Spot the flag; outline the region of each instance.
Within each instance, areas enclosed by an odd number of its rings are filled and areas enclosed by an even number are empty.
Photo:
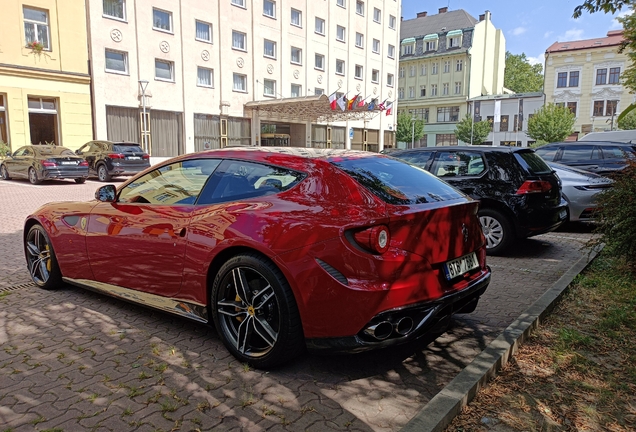
[[[368,105],[368,110],[370,111],[374,110],[374,109],[376,105],[376,99],[372,99]]]
[[[386,107],[386,115],[388,116],[390,115],[392,110],[393,102],[389,102],[387,106]]]
[[[352,110],[353,109],[356,102],[359,96],[359,94],[353,98],[350,100],[349,100],[347,108],[348,110]]]
[[[357,107],[364,107],[365,103],[365,102],[368,97],[363,98],[365,99],[360,99],[357,105]]]
[[[332,110],[335,110],[337,106],[337,100],[336,91],[329,96],[329,100],[330,106]]]
[[[343,95],[343,96],[337,99],[337,104],[343,112],[344,111],[345,111],[347,103],[346,95]]]
[[[385,106],[386,100],[383,102],[378,104],[378,108],[380,111],[384,111],[386,109]]]

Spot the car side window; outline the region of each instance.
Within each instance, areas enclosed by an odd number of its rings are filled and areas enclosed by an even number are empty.
[[[432,151],[415,151],[410,153],[399,154],[396,158],[403,160],[411,164],[423,169],[427,169],[427,164],[431,157],[434,152]]]
[[[623,159],[626,157],[625,153],[620,147],[616,146],[605,146],[601,148],[603,153],[604,158],[609,159]]]
[[[447,152],[438,152],[432,165],[431,172],[438,177],[456,177],[477,176],[484,172],[486,167],[483,156],[480,152],[460,151],[451,151]]]
[[[290,189],[304,178],[305,174],[291,170],[271,165],[235,160],[225,160],[213,176],[198,200],[196,204],[212,204],[251,198],[273,194]]]
[[[13,153],[12,157],[19,157],[24,155],[26,150],[26,147],[23,147],[18,149]]]
[[[555,156],[559,149],[558,147],[553,147],[555,148],[540,148],[536,150],[536,153],[540,156],[546,161],[554,161]]]
[[[180,205],[194,204],[210,176],[220,164],[221,160],[217,159],[197,159],[182,161],[160,167],[146,174],[125,186],[119,193],[118,202],[129,203],[143,203],[167,205],[182,204]]]
[[[561,158],[561,162],[573,162],[591,160],[592,156],[593,146],[582,146],[568,145],[563,147],[563,152]]]

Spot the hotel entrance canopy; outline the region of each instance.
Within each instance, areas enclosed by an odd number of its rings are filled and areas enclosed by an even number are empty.
[[[312,96],[293,98],[286,98],[248,102],[244,106],[245,111],[251,111],[252,118],[257,117],[262,119],[313,122],[332,122],[352,120],[370,120],[382,111],[376,108],[369,110],[367,103],[362,107],[357,107],[350,110],[347,109],[343,111],[338,105],[335,110],[331,109],[328,96],[324,94]]]

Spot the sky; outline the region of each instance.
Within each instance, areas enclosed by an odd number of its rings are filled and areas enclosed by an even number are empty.
[[[605,14],[601,12],[590,14],[586,12],[578,19],[572,18],[574,8],[581,4],[584,0],[533,0],[529,1],[511,0],[402,0],[402,15],[405,20],[415,18],[417,12],[427,11],[429,15],[437,14],[440,7],[447,7],[451,10],[463,9],[476,19],[487,10],[491,11],[493,26],[502,30],[506,41],[506,50],[514,54],[525,53],[531,63],[544,63],[544,53],[552,43],[594,38],[606,36],[608,31],[622,28],[615,15]],[[624,8],[619,14],[626,13]]]

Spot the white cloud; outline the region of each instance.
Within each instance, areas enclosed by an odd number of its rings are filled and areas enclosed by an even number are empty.
[[[528,62],[532,65],[536,64],[540,64],[543,65],[545,60],[545,58],[544,53],[541,53],[535,57],[527,56],[527,58]]]
[[[612,21],[610,28],[612,30],[622,29],[623,27],[622,25],[616,18],[620,17],[624,17],[633,13],[633,10],[629,9],[627,10],[619,13]]]
[[[544,38],[546,38],[546,39],[551,36],[554,32],[552,31],[546,31],[544,34]]]
[[[526,32],[528,30],[524,27],[518,27],[512,30],[512,34],[515,36],[518,36]]]
[[[582,39],[583,38],[584,30],[582,29],[571,29],[566,31],[563,35],[558,36],[558,41],[563,42],[578,40]]]

